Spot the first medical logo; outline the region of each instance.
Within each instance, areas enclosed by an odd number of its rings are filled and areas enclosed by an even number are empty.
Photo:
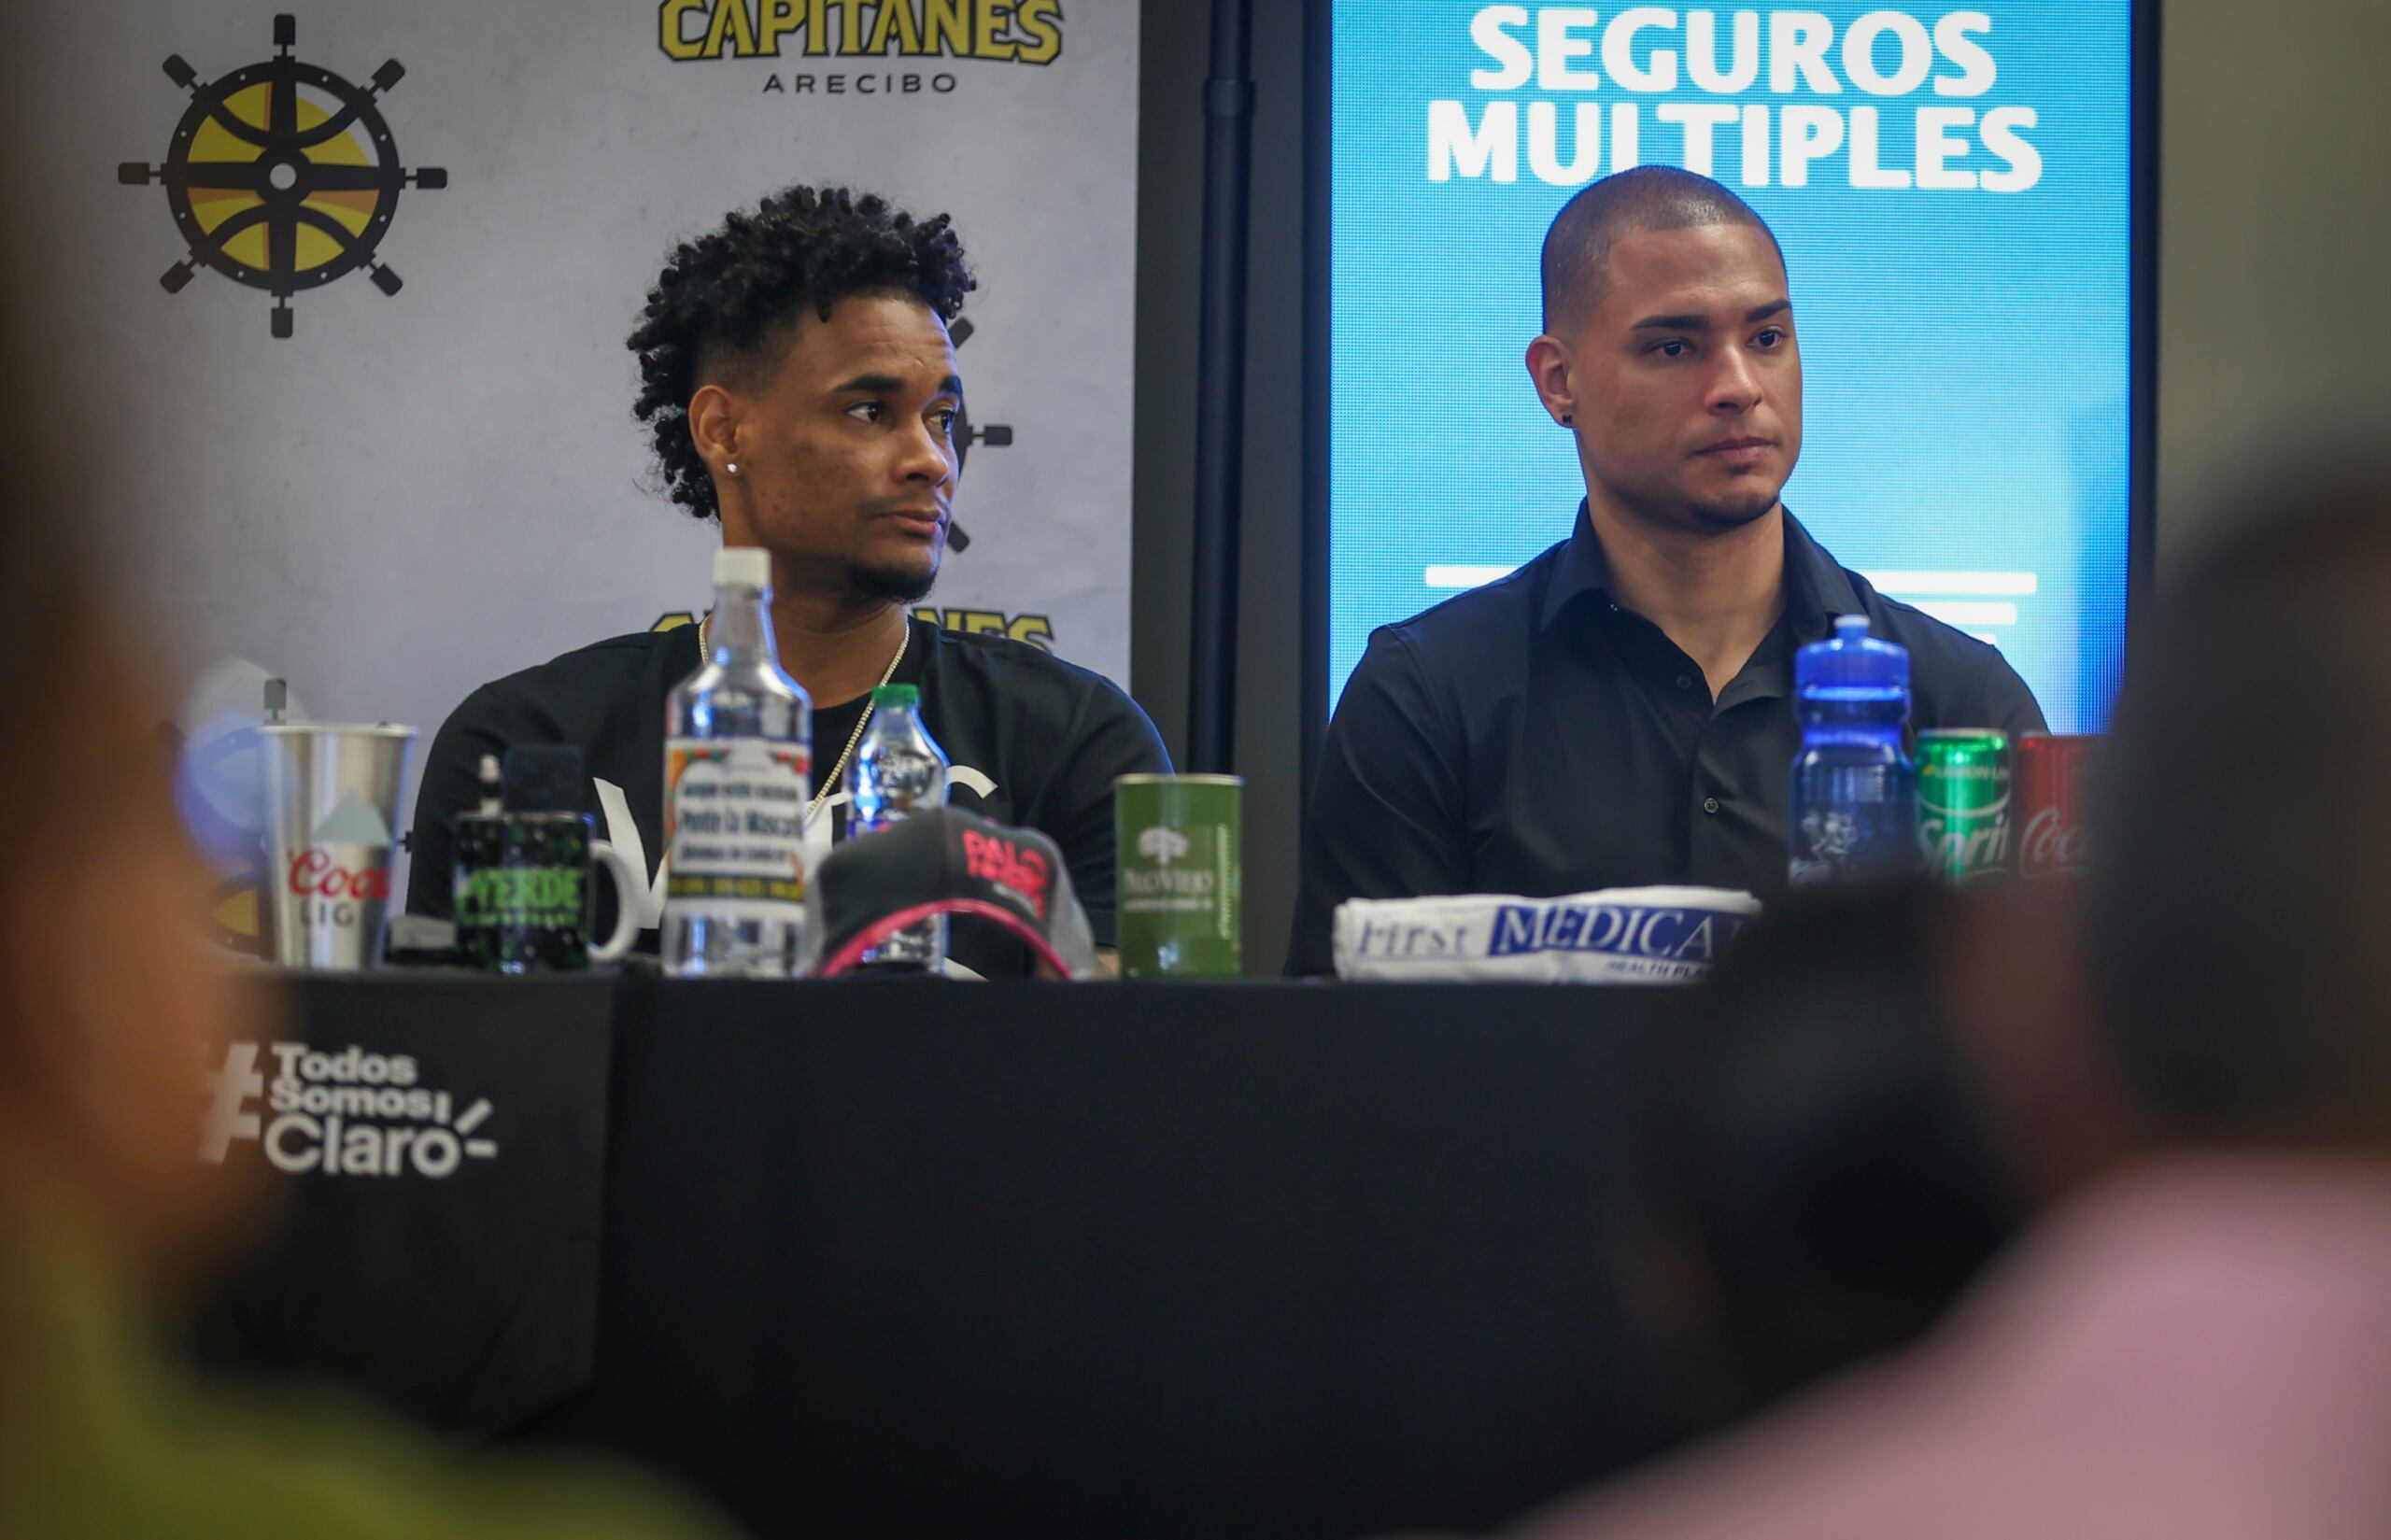
[[[411,1055],[371,1053],[355,1045],[329,1053],[301,1043],[231,1043],[220,1067],[203,1076],[208,1100],[201,1123],[200,1158],[222,1165],[235,1141],[255,1142],[270,1164],[285,1173],[349,1177],[418,1177],[446,1180],[467,1160],[494,1160],[500,1146],[482,1132],[494,1112],[488,1098],[476,1098],[460,1109],[451,1092],[424,1087],[417,1061]],[[272,1081],[261,1062],[269,1053]]]

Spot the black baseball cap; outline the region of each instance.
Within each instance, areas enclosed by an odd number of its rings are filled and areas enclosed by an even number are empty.
[[[1006,827],[959,810],[942,807],[920,810],[887,828],[843,841],[815,869],[808,884],[804,972],[833,977],[853,968],[864,954],[899,930],[936,915],[969,915],[1013,935],[1059,978],[1083,979],[1098,975],[1092,934],[1057,845],[1037,830]]]

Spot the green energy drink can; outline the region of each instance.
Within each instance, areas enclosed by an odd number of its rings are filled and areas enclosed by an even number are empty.
[[[1116,908],[1119,958],[1124,976],[1134,978],[1235,977],[1241,972],[1241,780],[1240,776],[1136,774],[1115,780],[1117,862]]]
[[[1917,775],[1920,841],[1927,873],[1961,884],[2002,874],[2010,867],[2012,762],[2006,734],[1986,728],[1925,730],[1917,734]]]

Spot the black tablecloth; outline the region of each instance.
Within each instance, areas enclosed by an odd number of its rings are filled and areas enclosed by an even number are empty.
[[[221,1316],[216,1354],[327,1366],[450,1427],[623,1448],[685,1478],[767,1533],[1064,1536],[1350,1535],[1399,1527],[1483,1527],[1671,1442],[1685,1430],[1622,1304],[1606,1215],[1638,1115],[1642,1067],[1681,1008],[1663,991],[1414,986],[668,982],[649,977],[533,986],[448,974],[299,981],[302,1036],[322,1051],[414,1041],[424,1080],[493,1103],[498,1155],[441,1179],[302,1176],[278,1244]],[[603,1193],[594,1271],[577,1239],[589,1193]],[[595,1282],[594,1333],[570,1283]],[[341,1351],[347,1317],[377,1349]],[[609,1078],[602,1108],[587,1088],[592,1062]],[[611,986],[611,1021],[588,1004]]]

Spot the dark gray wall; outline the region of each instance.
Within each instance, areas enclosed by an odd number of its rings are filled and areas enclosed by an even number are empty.
[[[2277,464],[2294,455],[2383,456],[2391,390],[2391,306],[2383,303],[2391,223],[2379,120],[2384,66],[2391,62],[2391,8],[2379,0],[2168,0],[2164,23],[2160,212],[2157,524],[2160,577],[2214,531],[2215,488],[2240,479],[2257,457]]]
[[[1253,51],[1257,101],[1254,125],[1243,530],[1235,770],[1245,777],[1246,960],[1249,973],[1275,973],[1282,961],[1293,898],[1299,769],[1302,159],[1302,5],[1291,0],[1255,5]],[[1186,745],[1196,365],[1204,123],[1200,95],[1209,66],[1209,4],[1145,0],[1142,15],[1132,654],[1132,685],[1179,759]]]

